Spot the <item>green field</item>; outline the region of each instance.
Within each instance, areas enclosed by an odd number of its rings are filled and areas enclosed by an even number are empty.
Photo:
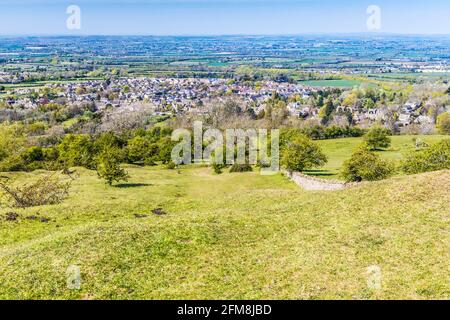
[[[400,177],[334,192],[305,192],[281,175],[265,176],[254,173],[214,175],[209,167],[185,167],[179,172],[161,166],[146,168],[127,166],[132,180],[115,187],[106,187],[91,170],[79,169],[80,177],[73,185],[70,197],[63,204],[26,209],[0,208],[0,299],[66,298],[73,299],[397,299],[448,299],[450,292],[448,281],[448,213],[450,172],[446,171],[407,177]],[[66,269],[72,265],[79,266],[81,273],[81,289],[67,289]],[[382,270],[382,289],[370,289],[367,285],[367,268],[374,265]],[[30,181],[43,172],[12,174],[19,182]],[[12,211],[19,214],[17,221],[6,221],[5,214]],[[159,217],[150,211],[161,207],[167,214]],[[49,218],[50,222],[42,222],[32,216]]]
[[[161,166],[153,167],[126,166],[132,180],[114,187],[108,187],[98,179],[95,172],[79,168],[80,178],[75,181],[69,198],[59,205],[22,209],[10,208],[5,204],[0,210],[0,299],[68,298],[73,299],[386,299],[447,299],[450,293],[449,285],[444,281],[448,264],[448,214],[450,171],[411,176],[399,176],[385,181],[370,183],[335,192],[306,192],[280,174],[266,177],[255,173],[214,175],[211,168],[190,166],[184,167],[178,172]],[[308,173],[326,178],[337,178],[341,165],[361,143],[363,138],[340,139],[317,141],[330,159],[324,169]],[[399,162],[406,152],[414,149],[413,137],[430,144],[442,140],[446,136],[394,136],[389,150],[379,152],[380,156]],[[366,269],[374,264],[382,269],[382,289],[376,290],[367,287]],[[67,289],[66,269],[72,265],[79,266],[82,279],[81,290]],[[3,174],[23,183],[35,179],[45,172]],[[17,221],[6,221],[7,214],[13,212],[19,214]],[[158,217],[151,211],[161,207],[167,214]],[[41,216],[50,221],[40,222]]]
[[[343,139],[322,140],[317,142],[322,148],[328,159],[328,163],[322,168],[320,170],[310,171],[309,174],[318,176],[325,178],[339,179],[340,168],[341,168],[344,161],[350,158],[351,154],[360,146],[364,139],[360,138],[345,138]],[[384,151],[376,152],[385,158],[399,163],[405,154],[415,149],[415,145],[412,139],[419,139],[428,144],[436,143],[449,136],[435,135],[424,135],[420,136],[403,135],[391,137],[392,142],[391,147]]]
[[[306,80],[302,81],[297,82],[302,85],[314,87],[333,87],[350,88],[355,86],[359,86],[363,83],[362,81],[354,80]]]

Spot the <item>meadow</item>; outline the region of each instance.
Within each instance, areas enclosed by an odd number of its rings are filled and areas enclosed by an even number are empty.
[[[304,191],[281,174],[264,177],[257,172],[213,174],[211,167],[187,166],[177,170],[169,170],[165,166],[141,167],[128,165],[131,180],[108,188],[95,172],[78,167],[79,178],[73,183],[70,196],[62,204],[24,209],[0,207],[0,299],[331,299],[448,299],[450,292],[448,281],[448,213],[450,174],[449,170],[412,176],[400,176],[379,182],[365,183],[340,191]],[[342,139],[342,147],[327,148],[326,152],[337,156],[328,165],[331,170],[358,141],[353,139]],[[68,266],[77,265],[82,273],[80,290],[69,289],[66,283]],[[387,157],[398,158],[402,150],[412,145],[411,137],[394,138],[393,150],[385,153]],[[367,269],[374,265],[381,269],[381,289],[368,287]],[[35,179],[46,172],[36,171],[32,173],[3,173],[21,183]],[[5,219],[11,211],[19,215],[15,220]]]
[[[328,158],[328,163],[319,170],[312,170],[307,173],[324,178],[340,179],[340,170],[344,161],[346,161],[350,156],[363,142],[362,138],[345,138],[341,139],[334,139],[317,141]],[[404,155],[415,150],[415,144],[414,139],[418,139],[430,145],[438,142],[448,137],[449,136],[437,135],[401,135],[391,137],[392,144],[388,149],[384,150],[376,151],[382,157],[393,161],[397,164],[399,164]]]
[[[346,88],[350,88],[356,86],[360,86],[363,82],[356,80],[346,80],[342,79],[344,80],[309,80],[299,81],[298,83],[301,85],[309,86],[314,87],[333,87]]]

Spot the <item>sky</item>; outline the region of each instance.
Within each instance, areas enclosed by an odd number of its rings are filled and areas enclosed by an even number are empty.
[[[241,34],[256,35],[360,33],[370,32],[404,34],[450,34],[450,0],[269,0],[86,0],[0,0],[0,35],[228,35]],[[66,13],[68,5],[77,5],[80,10],[80,24],[73,23],[79,16]],[[371,4],[377,6],[380,11],[366,11]],[[72,22],[69,29],[66,22],[70,17]]]

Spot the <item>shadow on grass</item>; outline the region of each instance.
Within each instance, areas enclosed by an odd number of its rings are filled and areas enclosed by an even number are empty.
[[[152,186],[152,184],[142,183],[121,183],[123,184],[118,184],[114,186],[117,188],[136,188],[141,187]]]
[[[306,170],[302,173],[312,176],[323,177],[329,176],[333,176],[336,174],[331,172],[330,172],[326,170]]]

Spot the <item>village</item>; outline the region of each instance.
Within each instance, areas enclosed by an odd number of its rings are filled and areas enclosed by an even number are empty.
[[[121,109],[121,112],[133,111],[144,105],[153,109],[156,116],[177,116],[185,114],[205,114],[209,111],[206,106],[231,98],[238,99],[254,110],[255,115],[260,114],[267,106],[267,101],[275,94],[286,102],[286,107],[291,117],[305,119],[320,120],[320,107],[315,104],[313,100],[324,91],[324,89],[287,82],[263,81],[253,82],[211,78],[123,78],[107,80],[96,80],[68,83],[50,83],[40,88],[29,88],[25,87],[14,89],[3,100],[9,109],[24,110],[33,110],[50,103],[67,106],[81,104],[93,104],[98,111],[110,108]],[[393,114],[388,108],[363,108],[359,105],[354,106],[336,105],[335,114],[350,117],[352,124],[386,123]],[[427,106],[419,101],[409,101],[395,108],[395,126],[401,128],[407,127],[412,124],[424,125],[433,124],[433,119],[429,114]]]

